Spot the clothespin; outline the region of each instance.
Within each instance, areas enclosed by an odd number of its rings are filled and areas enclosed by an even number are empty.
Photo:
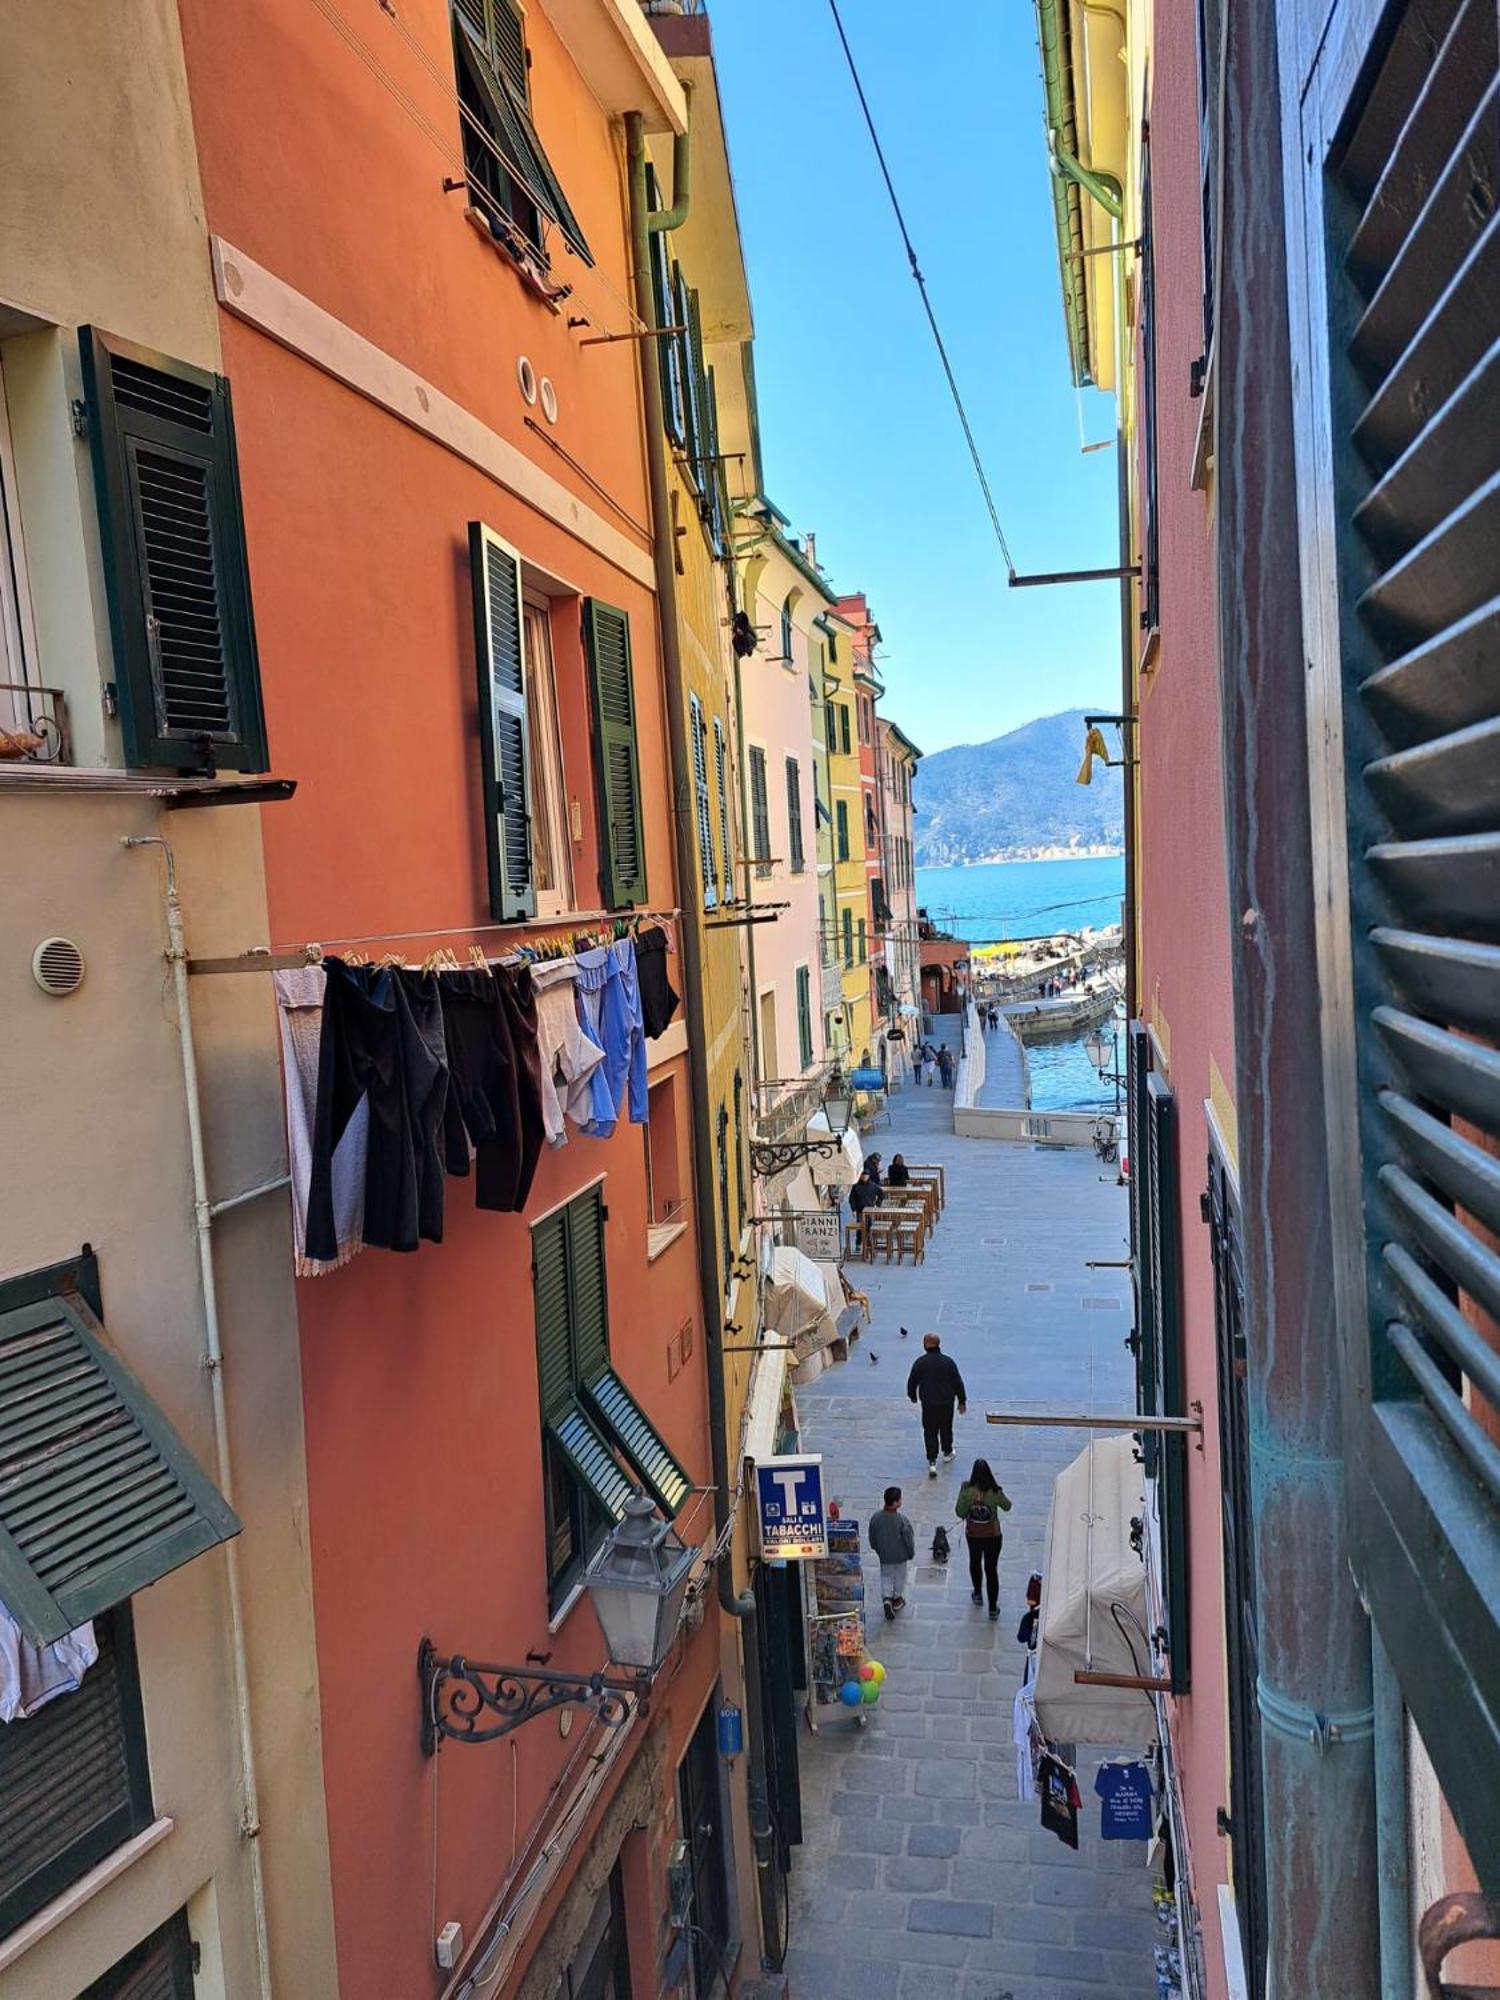
[[[490,969],[488,961],[482,948],[477,943],[471,942],[469,949],[470,958],[475,968],[486,972]]]

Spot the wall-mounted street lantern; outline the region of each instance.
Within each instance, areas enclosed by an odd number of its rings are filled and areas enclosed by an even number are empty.
[[[1084,1049],[1101,1082],[1108,1080],[1113,1083],[1115,1100],[1114,1109],[1117,1117],[1121,1108],[1120,1091],[1124,1078],[1114,1066],[1116,1051],[1116,1040],[1114,1034],[1107,1035],[1101,1023],[1084,1040]]]
[[[431,1756],[441,1736],[467,1743],[488,1742],[509,1733],[537,1715],[562,1706],[587,1706],[604,1726],[618,1727],[630,1717],[630,1697],[643,1702],[676,1637],[697,1550],[683,1543],[670,1524],[659,1519],[650,1500],[638,1493],[626,1503],[625,1514],[585,1572],[584,1585],[594,1604],[611,1664],[629,1672],[549,1673],[539,1666],[513,1667],[439,1654],[427,1638],[419,1647],[418,1670],[422,1694],[422,1749]]]
[[[821,1107],[829,1132],[785,1141],[752,1141],[750,1148],[752,1167],[758,1175],[771,1176],[812,1157],[837,1158],[843,1150],[843,1142],[853,1120],[854,1092],[840,1069],[835,1069],[823,1097]]]

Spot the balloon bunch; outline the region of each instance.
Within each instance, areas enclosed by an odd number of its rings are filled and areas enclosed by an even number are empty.
[[[867,1660],[859,1667],[857,1676],[846,1680],[840,1688],[839,1698],[843,1704],[851,1708],[876,1705],[879,1701],[882,1687],[886,1677],[886,1669],[879,1661]]]

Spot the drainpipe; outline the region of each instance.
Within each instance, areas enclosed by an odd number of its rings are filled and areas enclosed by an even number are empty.
[[[1226,9],[1215,460],[1218,488],[1218,646],[1246,1295],[1254,1544],[1260,1647],[1258,1698],[1264,1795],[1270,1986],[1273,1995],[1381,1992],[1370,1632],[1351,1577],[1346,1537],[1339,1323],[1332,1284],[1330,1173],[1353,1170],[1329,1161],[1324,1121],[1302,611],[1276,9],[1246,3]]]
[[[723,1538],[733,1519],[724,1377],[723,1289],[715,1257],[712,1218],[715,1213],[703,954],[696,912],[702,897],[691,807],[691,747],[688,739],[687,700],[678,636],[675,549],[669,505],[660,373],[652,339],[639,341],[653,533],[653,558],[667,712],[677,873],[685,907],[689,888],[696,890],[696,908],[686,911],[679,932],[689,1032],[697,1256],[704,1312],[715,1530]],[[719,1603],[725,1614],[741,1622],[749,1749],[751,1830],[758,1875],[773,1866],[773,1836],[768,1809],[758,1626],[754,1592],[735,1593],[728,1550],[716,1565]],[[650,212],[647,205],[644,129],[640,113],[626,114],[630,222],[636,313],[647,333],[656,327],[649,258]],[[677,140],[676,207],[656,220],[676,228],[687,213],[687,140]],[[765,1963],[779,1967],[781,1948],[769,1899],[764,1892],[758,1897]]]
[[[217,1484],[227,1503],[234,1505],[230,1438],[223,1373],[223,1355],[212,1244],[213,1207],[209,1198],[196,1056],[189,997],[187,952],[173,848],[161,836],[124,836],[121,844],[128,848],[160,847],[165,861],[164,897],[168,943],[167,958],[172,970],[188,1123],[196,1237],[203,1297],[205,1344],[204,1363],[211,1389]],[[252,1890],[257,1988],[262,2000],[272,2000],[268,1927],[245,1626],[237,1540],[232,1538],[224,1544],[231,1637],[232,1671],[242,1797],[241,1832],[247,1844]]]

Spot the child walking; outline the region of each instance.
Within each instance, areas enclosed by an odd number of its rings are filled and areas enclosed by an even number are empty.
[[[885,1488],[883,1508],[871,1517],[867,1531],[870,1547],[879,1560],[884,1613],[887,1619],[893,1619],[906,1603],[904,1595],[908,1564],[915,1556],[915,1536],[912,1524],[901,1510],[902,1488],[892,1485]]]

